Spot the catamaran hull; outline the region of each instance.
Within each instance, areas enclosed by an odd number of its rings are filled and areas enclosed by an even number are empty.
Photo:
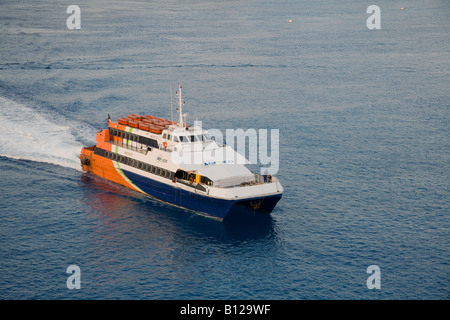
[[[222,221],[230,211],[236,206],[243,206],[252,208],[253,210],[265,213],[271,213],[277,203],[281,198],[282,194],[267,195],[233,199],[226,199],[205,195],[193,188],[191,192],[178,187],[176,182],[163,183],[158,181],[124,169],[117,168],[112,160],[93,154],[94,147],[88,148],[83,148],[80,157],[83,170],[134,190],[145,194],[167,203],[193,211]]]
[[[147,178],[129,171],[123,170],[123,173],[138,187],[146,194],[165,202],[216,218],[222,220],[232,209],[234,205],[239,205],[251,207],[260,212],[269,213],[273,210],[277,203],[281,198],[281,194],[245,199],[234,200],[222,199],[203,195],[199,193],[191,192],[176,187],[166,184]]]

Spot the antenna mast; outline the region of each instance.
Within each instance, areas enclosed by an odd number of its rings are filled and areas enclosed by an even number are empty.
[[[172,89],[170,85],[170,95],[171,111],[171,120],[173,123],[173,110],[172,95]]]
[[[177,92],[179,100],[179,126],[181,127],[185,126],[183,124],[183,119],[182,108],[183,104],[181,91],[183,86],[179,85],[179,88]]]

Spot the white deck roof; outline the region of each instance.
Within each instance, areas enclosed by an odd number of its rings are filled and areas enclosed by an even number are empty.
[[[245,158],[236,152],[229,146],[221,147],[214,142],[209,147],[203,148],[201,143],[196,146],[189,144],[184,145],[183,152],[176,155],[180,158],[179,167],[186,171],[193,171],[212,180],[216,186],[220,186],[224,187],[228,186],[237,185],[243,182],[249,182],[255,179],[254,175],[244,164],[250,163]]]

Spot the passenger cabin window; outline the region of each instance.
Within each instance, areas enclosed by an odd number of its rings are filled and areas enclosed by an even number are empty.
[[[179,142],[178,136],[173,136],[173,141],[178,142]]]
[[[163,139],[167,139],[167,133],[164,133],[163,135]]]

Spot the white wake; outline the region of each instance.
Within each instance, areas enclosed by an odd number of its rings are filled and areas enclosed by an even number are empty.
[[[35,110],[22,104],[6,98],[0,97],[0,156],[48,163],[81,170],[80,162],[78,157],[83,146],[81,142],[78,141],[73,133],[75,128],[78,124],[75,122],[70,123],[59,118],[53,117],[49,114],[42,114]]]

